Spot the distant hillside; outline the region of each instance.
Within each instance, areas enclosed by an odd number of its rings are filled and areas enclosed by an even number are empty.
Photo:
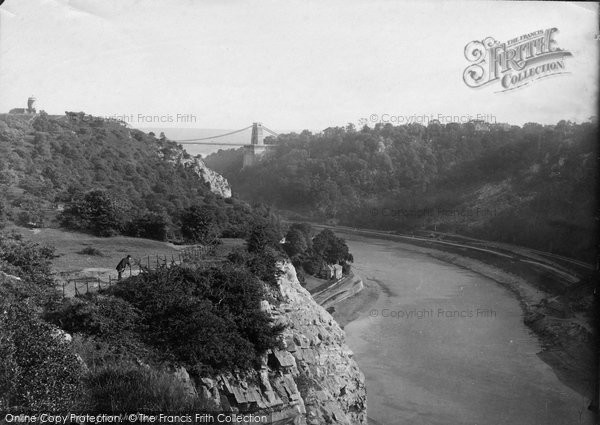
[[[458,233],[519,244],[589,260],[593,259],[595,246],[596,153],[597,125],[590,123],[577,124],[562,121],[553,127],[531,123],[519,126],[468,124],[431,124],[427,127],[417,124],[398,126],[384,125],[356,130],[352,125],[345,128],[329,128],[318,134],[309,133],[279,135],[277,148],[254,167],[241,170],[241,150],[220,151],[206,158],[207,165],[228,178],[234,190],[244,198],[266,202],[304,217],[350,225],[405,231],[428,229]]]
[[[206,206],[210,211],[210,217],[219,217],[219,230],[237,228],[233,233],[239,233],[252,213],[248,206],[236,200],[226,200],[210,191],[227,196],[228,186],[226,181],[206,168],[202,162],[192,157],[179,145],[166,139],[129,128],[114,120],[97,118],[81,113],[69,113],[64,116],[52,116],[42,113],[34,116],[7,114],[0,115],[0,220],[9,220],[32,226],[56,224],[55,218],[66,211],[84,216],[91,220],[89,212],[81,209],[94,202],[110,204],[110,214],[103,212],[108,221],[112,216],[119,223],[112,223],[112,231],[121,231],[136,236],[151,234],[137,231],[140,226],[158,226],[162,236],[165,230],[177,237],[182,213],[191,206]],[[74,228],[81,230],[82,220],[76,223],[72,220]],[[94,194],[84,202],[86,193],[93,190]]]

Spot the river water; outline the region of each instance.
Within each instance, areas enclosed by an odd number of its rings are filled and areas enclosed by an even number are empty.
[[[347,341],[366,378],[368,394],[368,417],[381,424],[436,425],[440,424],[515,425],[570,425],[592,423],[585,399],[559,381],[550,367],[538,358],[539,342],[522,322],[522,311],[516,298],[507,290],[495,282],[469,271],[434,259],[426,255],[405,250],[393,242],[355,236],[344,235],[355,258],[355,268],[364,280],[376,281],[384,289],[376,304],[346,327]]]

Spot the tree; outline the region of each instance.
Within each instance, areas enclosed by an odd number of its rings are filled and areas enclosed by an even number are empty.
[[[338,238],[330,229],[325,229],[318,234],[317,234],[313,240],[313,248],[314,252],[323,258],[328,264],[342,264],[346,262],[353,262],[353,256],[349,253],[349,249],[346,243],[342,238]]]
[[[181,230],[185,239],[194,242],[199,242],[205,244],[213,243],[221,233],[221,229],[219,225],[218,213],[217,208],[210,206],[204,206],[194,205],[184,210],[181,216]]]
[[[247,240],[247,248],[250,253],[262,253],[269,246],[278,250],[280,238],[275,229],[274,229],[265,222],[260,222],[254,225]]]
[[[153,212],[147,212],[128,223],[126,227],[126,233],[131,236],[153,239],[162,241],[166,240],[167,234],[167,218],[165,214]]]
[[[288,256],[293,257],[301,254],[307,251],[309,245],[305,235],[302,231],[297,228],[291,228],[286,235],[285,240],[284,249]]]
[[[100,189],[96,189],[88,192],[82,197],[77,198],[61,213],[60,218],[61,223],[66,227],[73,228],[79,230],[87,230],[98,236],[111,236],[117,233],[121,230],[121,222],[119,209],[114,199],[108,191]]]

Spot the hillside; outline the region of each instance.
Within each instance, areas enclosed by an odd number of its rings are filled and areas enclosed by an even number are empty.
[[[107,412],[157,412],[184,413],[223,412],[229,423],[233,412],[278,423],[366,424],[366,394],[364,378],[344,341],[344,333],[326,311],[316,303],[298,281],[295,269],[282,249],[280,223],[270,209],[257,204],[252,206],[231,196],[228,182],[168,139],[128,128],[117,121],[94,118],[82,113],[68,113],[64,116],[0,115],[0,243],[0,355],[4,367],[0,368],[0,410]],[[121,280],[114,281],[115,265],[127,252],[133,261]],[[67,278],[97,277],[96,283],[72,292]]]
[[[99,235],[115,233],[178,241],[185,237],[181,233],[181,216],[188,209],[195,206],[209,210],[212,221],[217,222],[217,232],[227,232],[235,236],[244,236],[252,211],[248,205],[231,198],[231,190],[228,183],[223,177],[208,169],[199,157],[192,157],[179,145],[163,137],[158,138],[153,134],[130,128],[115,120],[97,118],[81,113],[68,113],[64,116],[50,116],[42,112],[34,116],[11,114],[0,114],[0,222],[12,221],[20,225],[33,227],[60,226],[95,233]],[[90,221],[103,222],[107,229],[91,229]],[[91,204],[96,210],[94,214],[82,217]],[[101,213],[107,216],[100,220],[96,216]]]
[[[357,130],[353,126],[329,128],[317,134],[309,133],[280,135],[276,142],[279,146],[255,166],[241,170],[241,150],[220,151],[206,158],[206,163],[230,181],[234,191],[243,198],[263,201],[290,212],[291,216],[348,225],[406,232],[428,230],[451,232],[492,240],[509,242],[590,261],[594,259],[596,159],[597,123],[576,124],[562,121],[552,126],[529,123],[522,126],[430,123],[427,127],[417,124],[394,126],[388,124]]]

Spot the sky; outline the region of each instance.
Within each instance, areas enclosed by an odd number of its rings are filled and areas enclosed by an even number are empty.
[[[597,113],[599,28],[597,3],[580,4],[547,2],[526,2],[343,0],[176,0],[166,1],[144,0],[7,0],[0,8],[0,113],[24,105],[31,94],[37,98],[37,107],[55,115],[68,110],[122,118],[134,127],[188,127],[218,129],[238,129],[259,121],[275,131],[320,130],[329,127],[385,120],[397,124],[441,116],[471,117],[520,125],[526,122],[553,124],[562,119],[582,122]],[[463,82],[463,71],[470,64],[465,57],[465,46],[472,41],[492,37],[503,42],[538,30],[556,27],[555,45],[573,54],[564,59],[566,73],[535,81],[519,89],[501,92],[500,83],[473,89]]]

